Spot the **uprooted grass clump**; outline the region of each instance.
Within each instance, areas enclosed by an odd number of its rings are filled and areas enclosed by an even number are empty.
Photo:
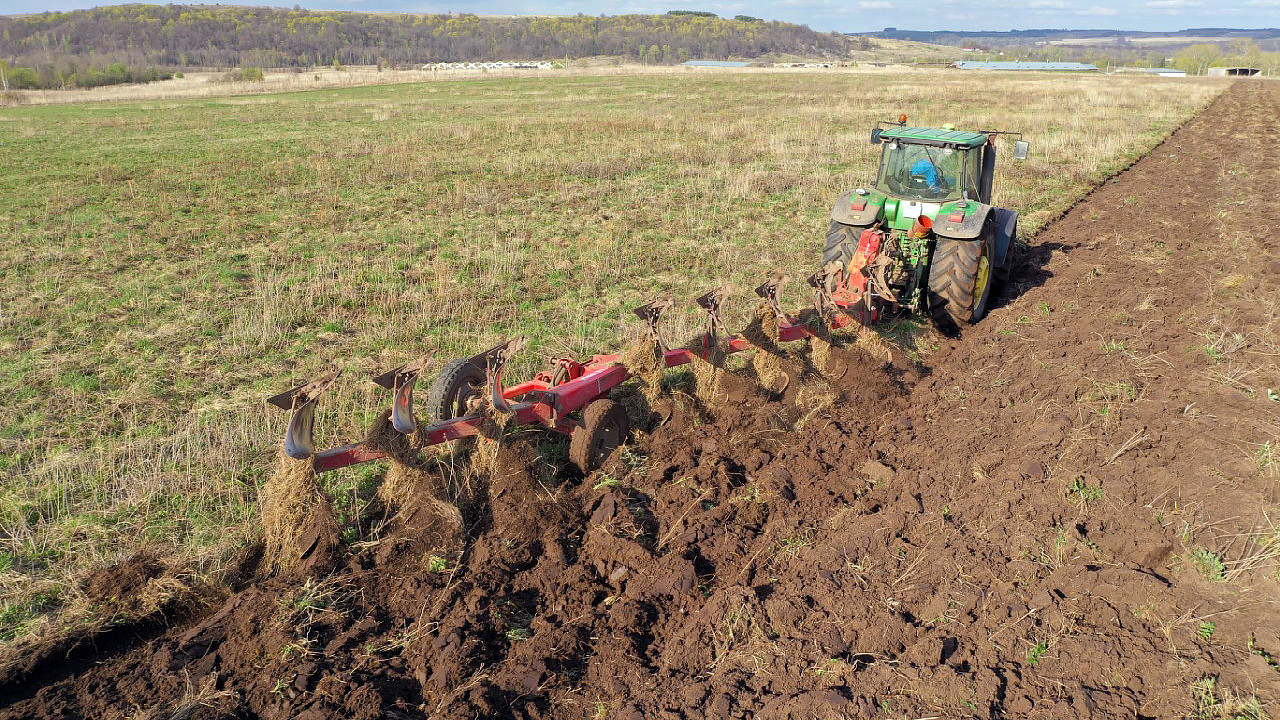
[[[395,536],[390,539],[394,544],[397,540],[411,547],[413,565],[428,569],[443,558],[446,562],[461,552],[463,541],[463,516],[456,503],[456,499],[449,494],[445,478],[437,471],[433,471],[422,464],[410,464],[394,459],[378,492],[389,509],[394,509]]]
[[[640,379],[644,396],[651,402],[655,402],[663,393],[662,382],[666,365],[664,354],[657,344],[647,337],[632,343],[620,354],[619,363],[625,366],[630,374]]]
[[[395,430],[390,421],[390,412],[384,412],[372,425],[365,441],[367,447],[387,452],[391,463],[377,490],[377,495],[388,512],[392,513],[392,534],[382,540],[384,558],[393,552],[412,555],[410,565],[426,568],[455,557],[461,550],[463,539],[463,517],[458,505],[459,495],[471,495],[472,483],[456,481],[458,467],[449,463],[461,449],[456,443],[448,446],[431,446],[435,453],[424,458],[420,452],[425,440],[421,431],[407,436]]]
[[[833,338],[810,335],[802,347],[792,348],[781,343],[779,317],[766,305],[761,305],[757,310],[755,318],[743,333],[743,337],[757,349],[752,354],[752,367],[763,388],[784,395],[804,413],[802,420],[834,404],[841,396],[828,377],[833,355],[838,349]]]
[[[751,357],[751,365],[762,387],[772,392],[780,393],[785,391],[793,377],[799,375],[794,364],[784,360],[786,352],[780,345],[780,329],[779,320],[768,306],[762,304],[757,308],[755,317],[742,333],[742,337],[756,348]]]
[[[332,502],[319,485],[312,460],[293,460],[281,451],[278,456],[276,471],[263,486],[259,497],[264,536],[263,568],[270,572],[288,572],[301,569],[322,568],[333,560],[339,539],[339,524]]]
[[[704,355],[696,355],[691,365],[694,378],[694,387],[696,394],[705,401],[712,402],[720,396],[726,375],[729,371],[726,367],[728,353],[722,343],[717,342],[714,346],[706,348]]]

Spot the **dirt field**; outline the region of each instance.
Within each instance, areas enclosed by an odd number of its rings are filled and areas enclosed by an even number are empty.
[[[816,413],[800,404],[739,397],[701,407],[659,400],[653,430],[587,480],[546,477],[533,449],[518,439],[499,448],[488,480],[461,510],[465,530],[459,562],[436,556],[447,513],[433,513],[430,482],[407,494],[379,537],[336,563],[266,580],[255,579],[255,557],[246,556],[230,599],[166,604],[143,623],[118,626],[95,638],[39,648],[5,669],[0,694],[2,718],[624,718],[1006,717],[1029,718],[1255,718],[1280,715],[1280,479],[1280,301],[1280,255],[1271,194],[1280,183],[1280,85],[1241,81],[1149,155],[1039,232],[1001,306],[985,321],[916,365],[844,352],[843,401]],[[162,562],[142,557],[91,578],[84,592],[114,601],[144,596],[168,576]]]

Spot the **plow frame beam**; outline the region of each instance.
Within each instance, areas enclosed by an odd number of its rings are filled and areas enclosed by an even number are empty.
[[[627,368],[620,363],[621,355],[594,355],[588,362],[575,363],[581,374],[554,387],[542,372],[532,380],[501,389],[502,404],[516,424],[539,426],[569,435],[580,427],[580,422],[565,416],[604,396],[632,376]],[[483,414],[473,414],[421,427],[424,447],[478,435],[489,420]],[[387,453],[358,444],[351,444],[314,453],[314,466],[317,472],[333,470],[387,457]],[[696,358],[706,358],[710,351],[681,348],[664,351],[665,367],[670,368],[690,363]],[[802,325],[783,319],[779,326],[779,340],[786,342],[800,340],[814,335]],[[725,347],[730,354],[756,348],[742,337],[734,336],[726,340]],[[840,313],[831,319],[829,327],[836,329],[855,323],[856,319],[851,315]],[[848,310],[837,301],[837,308]]]

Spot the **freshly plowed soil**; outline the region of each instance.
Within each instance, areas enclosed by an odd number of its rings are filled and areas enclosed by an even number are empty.
[[[718,399],[657,398],[647,412],[654,424],[633,447],[586,480],[551,477],[530,445],[517,440],[497,449],[487,481],[461,509],[464,539],[432,562],[420,537],[456,537],[458,521],[451,513],[389,512],[384,542],[349,548],[337,571],[258,580],[199,617],[165,629],[118,632],[69,663],[57,651],[29,659],[0,686],[0,718],[619,718],[839,718],[901,717],[1122,718],[1230,717],[1241,708],[1280,715],[1280,609],[1275,524],[1280,488],[1269,453],[1280,433],[1276,331],[1280,330],[1280,239],[1274,231],[1280,172],[1277,84],[1240,81],[1153,152],[1040,233],[992,316],[913,367],[856,348],[832,351],[833,387],[807,392],[796,379],[774,400],[729,377]]]

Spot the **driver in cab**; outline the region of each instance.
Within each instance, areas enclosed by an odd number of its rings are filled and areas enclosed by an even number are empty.
[[[923,179],[928,185],[930,189],[936,192],[945,192],[948,188],[946,187],[945,178],[942,177],[932,160],[927,158],[921,158],[910,167],[909,172],[908,181],[915,178]]]
[[[920,189],[935,197],[941,198],[947,194],[955,187],[956,176],[957,154],[949,147],[940,152],[921,147],[919,156],[914,162],[904,165],[907,176],[905,186]]]
[[[959,184],[959,173],[963,155],[950,148],[940,148],[921,145],[900,144],[893,143],[887,151],[891,154],[885,168],[885,183],[890,191],[909,199],[932,201],[944,199],[957,191]]]

